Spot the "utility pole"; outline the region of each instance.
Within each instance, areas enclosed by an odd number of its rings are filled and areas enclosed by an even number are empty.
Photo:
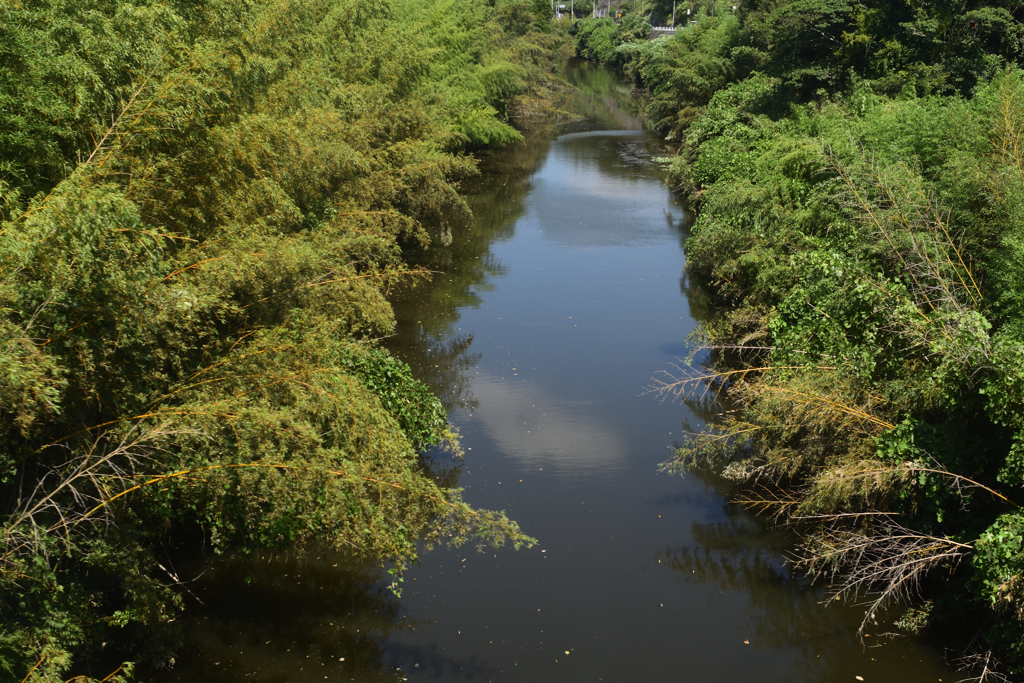
[[[672,26],[675,27],[675,22],[676,4],[676,0],[673,0],[672,19]]]

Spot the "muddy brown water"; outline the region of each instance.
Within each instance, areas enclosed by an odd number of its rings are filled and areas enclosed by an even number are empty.
[[[460,464],[432,455],[475,507],[504,510],[540,543],[531,550],[439,549],[406,574],[401,598],[388,592],[378,570],[328,553],[254,560],[223,559],[210,562],[194,589],[206,605],[187,610],[183,646],[171,671],[145,673],[143,681],[451,681],[563,682],[568,681],[816,681],[917,682],[958,680],[936,647],[913,637],[886,638],[891,625],[873,624],[863,642],[855,635],[863,610],[827,600],[827,591],[792,576],[783,560],[793,541],[735,506],[716,483],[658,472],[673,443],[710,417],[696,406],[660,400],[644,391],[653,376],[687,353],[687,337],[703,314],[704,303],[682,276],[689,214],[666,187],[663,158],[673,150],[639,126],[629,89],[612,71],[572,62],[566,75],[580,87],[571,106],[585,118],[555,133],[536,132],[524,144],[486,156],[482,176],[465,187],[475,218],[469,225],[452,225],[452,242],[413,257],[443,275],[395,300],[399,329],[389,346],[444,398],[467,452]]]

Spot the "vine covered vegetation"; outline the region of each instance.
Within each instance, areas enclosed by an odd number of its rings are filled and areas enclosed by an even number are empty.
[[[831,585],[840,598],[867,597],[864,626],[873,632],[941,627],[967,644],[957,657],[983,678],[1024,673],[1024,300],[1024,8],[1017,2],[914,3],[778,0],[742,0],[737,7],[699,8],[696,25],[651,42],[629,38],[619,26],[588,20],[575,29],[578,53],[622,65],[651,94],[646,116],[661,133],[682,143],[673,176],[699,213],[687,243],[687,274],[719,304],[694,341],[711,365],[692,362],[661,378],[660,390],[705,400],[728,397],[729,411],[677,451],[672,468],[713,472],[739,483],[738,499],[802,534],[795,564]]]
[[[0,651],[0,679],[44,682],[85,674],[113,681],[131,673],[121,660],[161,664],[174,653],[166,630],[188,595],[167,558],[176,546],[209,544],[218,551],[249,552],[321,543],[388,565],[396,581],[425,543],[531,543],[502,513],[470,509],[419,452],[444,441],[459,449],[440,401],[376,343],[395,325],[386,295],[391,286],[430,276],[402,261],[402,245],[450,240],[447,222],[469,212],[457,186],[476,169],[471,150],[521,139],[509,122],[510,110],[537,111],[557,87],[548,75],[562,51],[562,42],[526,2],[339,0],[152,2],[147,0],[0,0]]]

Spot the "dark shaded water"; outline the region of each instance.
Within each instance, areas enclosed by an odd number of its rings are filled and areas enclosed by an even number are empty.
[[[304,561],[221,562],[197,586],[209,606],[190,617],[184,653],[174,671],[153,680],[266,681],[348,680],[517,681],[855,681],[952,681],[960,678],[942,665],[940,653],[913,639],[856,638],[861,612],[841,604],[824,605],[825,594],[791,577],[782,561],[791,541],[727,502],[722,492],[702,480],[658,473],[673,441],[709,417],[643,393],[653,374],[687,351],[685,341],[700,316],[700,301],[680,278],[688,214],[667,191],[657,157],[671,153],[649,134],[628,114],[629,92],[607,71],[577,63],[569,73],[582,86],[575,107],[588,118],[557,139],[543,135],[484,160],[485,175],[467,189],[476,218],[472,225],[453,226],[451,246],[420,255],[420,260],[445,274],[396,301],[399,329],[391,347],[445,398],[466,449],[465,461],[450,469],[474,506],[504,510],[540,542],[535,549],[479,553],[470,548],[434,551],[407,575],[400,600],[382,590],[378,574],[325,555]]]

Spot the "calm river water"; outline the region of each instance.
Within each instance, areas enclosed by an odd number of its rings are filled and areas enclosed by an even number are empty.
[[[913,639],[879,637],[894,628],[881,624],[862,643],[855,634],[862,613],[791,576],[782,561],[792,541],[726,501],[728,495],[711,482],[658,473],[672,443],[709,416],[643,392],[653,375],[686,353],[686,339],[702,314],[700,300],[681,277],[689,213],[669,193],[658,157],[672,153],[629,114],[630,92],[606,70],[573,63],[568,75],[581,86],[573,107],[587,117],[560,136],[538,134],[526,143],[484,159],[484,176],[465,189],[476,218],[471,225],[452,225],[452,243],[416,257],[444,275],[397,299],[398,334],[389,345],[444,397],[467,452],[463,463],[450,463],[444,476],[464,487],[466,500],[479,507],[504,510],[540,543],[531,550],[436,549],[408,573],[400,599],[384,591],[377,572],[325,554],[302,561],[283,557],[250,562],[224,560],[208,570],[196,588],[208,606],[190,612],[184,651],[172,672],[145,677],[162,681],[598,681],[854,681],[907,683],[958,680],[934,647]]]

